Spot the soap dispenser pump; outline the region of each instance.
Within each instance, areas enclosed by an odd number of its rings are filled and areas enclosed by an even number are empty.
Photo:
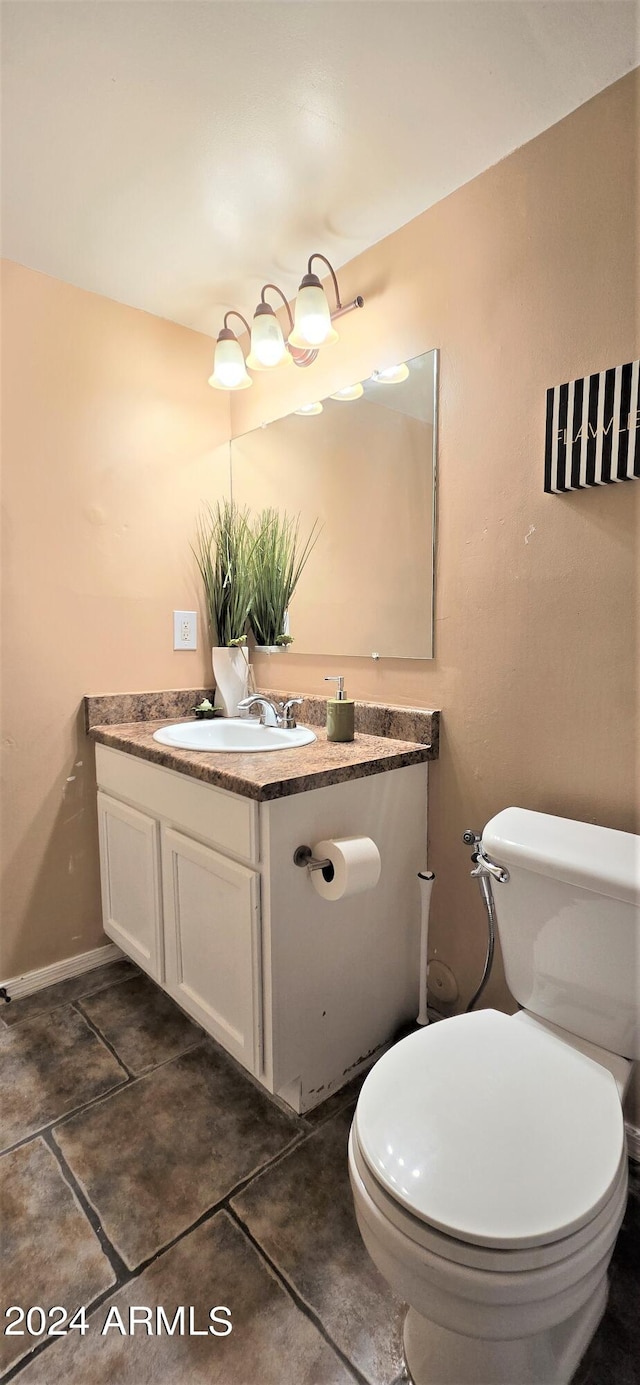
[[[344,688],[344,676],[326,676],[324,681],[335,681],[338,685],[335,697],[327,699],[327,740],[334,742],[348,742],[354,740],[355,702],[349,699]]]

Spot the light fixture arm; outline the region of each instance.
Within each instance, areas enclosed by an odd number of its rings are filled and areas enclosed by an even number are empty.
[[[228,318],[233,315],[241,320],[247,333],[251,336],[251,329],[247,321],[241,313],[235,309],[231,309],[226,312],[224,316],[224,330],[231,331],[228,326]]]
[[[288,316],[290,330],[293,330],[294,321],[289,302],[284,293],[278,286],[272,283],[266,283],[261,290],[261,302],[266,303],[265,295],[267,290],[270,289],[276,292],[281,297]]]
[[[313,275],[312,265],[313,261],[317,259],[321,260],[327,267],[330,273],[333,283],[336,301],[336,307],[339,313],[343,311],[343,306],[340,297],[338,282],[335,272],[331,264],[327,258],[319,252],[315,252],[309,257],[307,275]]]
[[[362,295],[357,295],[352,301],[347,304],[343,304],[340,297],[339,288],[336,274],[331,264],[327,258],[319,252],[315,252],[309,257],[307,275],[313,275],[312,262],[316,259],[321,260],[327,267],[329,271],[333,282],[336,301],[336,308],[331,314],[331,320],[333,321],[357,308],[362,308],[364,305],[364,299]]]

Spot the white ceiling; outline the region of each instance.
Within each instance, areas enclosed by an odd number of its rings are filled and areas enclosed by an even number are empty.
[[[3,252],[7,257],[90,290],[207,332],[217,333],[222,310],[233,305],[252,314],[262,283],[273,278],[292,295],[311,251],[318,248],[339,266],[558,120],[640,62],[638,0],[233,0],[8,0],[3,5]]]

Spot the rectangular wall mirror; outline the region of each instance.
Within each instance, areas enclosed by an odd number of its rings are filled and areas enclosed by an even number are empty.
[[[269,506],[299,517],[303,540],[317,518],[322,529],[288,613],[293,652],[302,654],[432,659],[433,655],[433,611],[438,352],[433,350],[394,368],[399,379],[387,372],[363,382],[362,392],[357,398],[326,397],[317,412],[293,413],[234,439],[231,444],[231,480],[233,500],[256,511]]]

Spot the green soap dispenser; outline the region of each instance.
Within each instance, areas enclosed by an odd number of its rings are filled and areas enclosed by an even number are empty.
[[[337,742],[348,742],[354,740],[355,702],[347,698],[344,688],[344,676],[325,677],[324,681],[336,681],[338,686],[335,698],[327,698],[327,718],[326,725],[328,741]]]

